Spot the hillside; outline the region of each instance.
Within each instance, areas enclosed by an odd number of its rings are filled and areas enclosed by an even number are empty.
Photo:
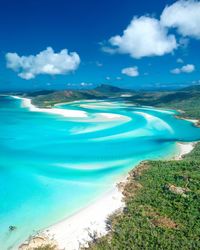
[[[157,249],[168,250],[174,250],[181,249],[186,250],[193,249],[195,250],[200,249],[200,232],[199,207],[200,195],[199,191],[200,187],[200,144],[198,144],[194,150],[180,161],[150,161],[142,163],[135,169],[130,172],[129,179],[123,188],[123,192],[126,205],[124,209],[123,213],[117,213],[109,217],[107,222],[108,234],[99,239],[92,235],[89,250],[119,250],[123,249],[132,250],[153,250]]]
[[[137,91],[123,89],[109,85],[103,84],[93,89],[87,90],[76,90],[54,91],[40,91],[31,93],[27,93],[25,96],[32,98],[32,103],[39,107],[52,107],[54,104],[59,103],[68,102],[85,99],[108,99],[121,98],[125,101],[131,102],[135,105],[144,105],[162,107],[169,108],[186,111],[185,117],[194,118],[200,118],[200,108],[199,110],[200,102],[200,86],[193,86],[179,90],[175,91],[164,91],[160,92],[156,91],[136,92]]]
[[[200,118],[200,108],[199,110],[200,102],[200,87],[198,86],[194,86],[176,91],[172,91],[168,92],[169,91],[159,92],[147,92],[139,93],[138,95],[134,95],[131,97],[126,99],[136,104],[141,105],[145,105],[161,107],[170,108],[178,110],[182,110],[186,112],[185,117],[194,118]]]
[[[200,189],[200,143],[198,143],[192,152],[179,161],[174,160],[152,161],[143,162],[135,169],[130,172],[128,180],[125,184],[120,184],[124,194],[125,206],[123,213],[117,213],[108,218],[107,223],[108,234],[100,239],[96,238],[95,234],[91,235],[91,240],[89,250],[119,250],[123,249],[132,250],[153,250],[157,249],[170,250],[174,250],[181,249],[185,250],[192,249],[200,249],[200,223],[200,213],[199,209],[200,195],[199,191]],[[145,93],[130,98],[135,104],[160,106],[165,107],[177,108],[185,111],[185,117],[200,118],[200,88],[195,86],[174,92],[166,93]]]
[[[113,98],[117,98],[121,96],[122,94],[131,92],[128,90],[124,90],[120,88],[109,85],[105,85],[103,84],[91,90],[74,90],[54,91],[42,91],[30,93],[28,93],[24,96],[30,97],[32,99],[32,103],[39,107],[52,107],[54,104],[59,103],[68,102],[85,99],[100,99]]]

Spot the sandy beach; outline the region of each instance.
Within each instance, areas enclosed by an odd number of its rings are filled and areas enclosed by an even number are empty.
[[[124,206],[123,197],[122,193],[118,188],[116,183],[116,187],[92,204],[70,217],[48,228],[41,233],[49,239],[54,239],[54,240],[58,246],[58,249],[73,250],[78,250],[82,246],[87,246],[87,242],[91,240],[89,234],[93,234],[96,233],[99,237],[107,233],[106,228],[106,221],[109,215],[110,215],[116,211],[122,210]],[[178,142],[179,151],[178,155],[173,159],[177,160],[181,160],[184,155],[192,151],[196,143],[192,142],[190,143],[186,143]],[[126,177],[122,179],[124,183],[126,180]]]
[[[183,156],[191,152],[195,146],[196,144],[196,142],[191,142],[187,143],[181,142],[177,142],[177,144],[179,147],[179,154],[173,158],[176,160],[180,160],[184,157]]]
[[[118,210],[122,210],[124,206],[123,197],[122,193],[118,188],[116,183],[116,187],[92,204],[70,217],[60,222],[53,225],[42,232],[43,235],[47,236],[47,239],[51,239],[53,238],[58,245],[58,249],[73,250],[78,250],[82,246],[87,246],[87,242],[91,240],[89,233],[91,234],[95,233],[99,236],[105,235],[107,233],[106,228],[106,221],[109,215],[113,213]],[[192,151],[196,143],[192,142],[190,143],[186,143],[178,142],[177,144],[179,148],[179,154],[173,159],[180,160],[186,154]],[[126,181],[126,178],[123,178],[123,181]]]
[[[95,233],[99,236],[105,235],[107,233],[106,228],[106,221],[109,215],[113,214],[116,211],[121,209],[122,210],[124,206],[123,197],[122,193],[118,188],[116,183],[112,190],[111,190],[87,207],[81,210],[75,214],[57,223],[42,231],[40,235],[45,235],[49,239],[53,238],[58,245],[58,249],[73,250],[78,250],[82,246],[87,246],[87,242],[91,240],[89,233],[91,234]],[[13,97],[23,99],[23,105],[27,107],[32,111],[47,112],[62,115],[66,117],[85,117],[88,115],[84,112],[73,110],[70,113],[70,110],[62,110],[57,108],[47,109],[43,109],[35,107],[31,102],[31,99],[25,98]],[[182,159],[183,155],[187,154],[192,151],[196,143],[192,142],[191,143],[177,142],[179,148],[178,155],[173,158],[176,160]],[[102,114],[108,117],[105,118],[113,119],[117,117],[110,116],[113,114]],[[126,177],[121,180],[119,180],[116,182],[126,181]],[[190,120],[191,122],[196,123],[196,120]]]
[[[67,109],[56,108],[56,106],[64,104],[68,104],[67,103],[63,103],[55,104],[53,108],[39,108],[32,104],[31,99],[29,98],[20,97],[16,96],[12,96],[13,98],[22,100],[22,105],[25,107],[29,108],[30,111],[35,112],[44,112],[59,115],[70,118],[86,118],[88,117],[87,112],[83,111]],[[98,113],[98,117],[94,119],[96,119],[96,122],[98,118],[99,119],[107,121],[108,120],[121,120],[121,121],[125,120],[126,121],[130,119],[126,117],[125,116],[111,113]],[[89,105],[88,107],[90,107]]]
[[[88,236],[88,230],[90,233],[95,232],[100,236],[106,234],[106,220],[108,216],[117,210],[123,208],[124,204],[122,200],[123,197],[121,192],[116,186],[113,191],[109,192],[104,196],[88,207],[82,210],[76,214],[50,227],[44,231],[51,239],[53,237],[57,242],[60,249],[74,250],[78,250],[80,245],[86,245],[87,247],[87,242],[92,239]],[[196,143],[191,143],[176,143],[179,147],[179,154],[174,159],[179,160],[185,155],[192,151]]]
[[[88,233],[97,233],[98,237],[106,234],[106,221],[107,217],[117,210],[123,208],[124,204],[122,200],[122,195],[117,187],[112,190],[99,199],[94,203],[72,216],[50,227],[43,232],[49,237],[53,237],[57,241],[58,245],[61,249],[77,250],[82,245],[87,246],[87,242],[91,240]]]
[[[31,103],[31,99],[27,98],[20,97],[16,96],[11,96],[16,99],[20,99],[24,102],[21,104],[25,107],[27,107],[33,112],[45,112],[53,114],[61,115],[65,117],[77,117],[85,118],[87,117],[87,113],[83,111],[73,110],[67,110],[56,108],[38,108]]]

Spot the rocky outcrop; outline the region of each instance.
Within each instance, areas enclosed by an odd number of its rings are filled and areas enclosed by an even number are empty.
[[[191,190],[188,188],[178,187],[172,184],[167,184],[166,186],[165,184],[165,189],[166,189],[172,193],[179,195],[181,195],[182,197],[186,197],[189,196],[185,193],[187,193]]]
[[[18,249],[21,250],[33,250],[40,247],[47,247],[48,245],[48,249],[55,250],[61,250],[58,247],[57,242],[53,239],[52,239],[47,236],[42,234],[38,234],[38,235],[33,236],[28,239],[27,241],[20,245]]]

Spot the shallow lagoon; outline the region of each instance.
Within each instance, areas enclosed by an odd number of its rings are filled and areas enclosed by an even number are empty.
[[[176,111],[155,109],[147,107],[135,107],[122,101],[81,101],[57,106],[56,108],[65,110],[68,117],[38,111],[40,110],[30,111],[24,100],[16,99],[9,97],[0,97],[0,205],[0,249],[14,248],[20,242],[24,240],[31,234],[69,216],[89,204],[112,188],[121,177],[142,160],[149,159],[160,159],[171,157],[177,153],[178,149],[176,145],[176,141],[194,141],[200,139],[200,129],[196,127],[190,122],[174,118]],[[9,232],[9,225],[18,227],[15,231]],[[80,115],[76,112],[73,116],[73,110],[80,111]]]

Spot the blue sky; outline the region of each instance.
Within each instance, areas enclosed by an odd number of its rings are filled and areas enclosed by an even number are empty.
[[[200,66],[199,62],[200,40],[200,2],[195,0],[181,1],[166,1],[104,0],[34,0],[0,0],[0,90],[54,89],[77,88],[87,88],[103,83],[111,84],[125,88],[161,88],[187,85],[200,83]],[[122,33],[126,30],[126,36]]]

